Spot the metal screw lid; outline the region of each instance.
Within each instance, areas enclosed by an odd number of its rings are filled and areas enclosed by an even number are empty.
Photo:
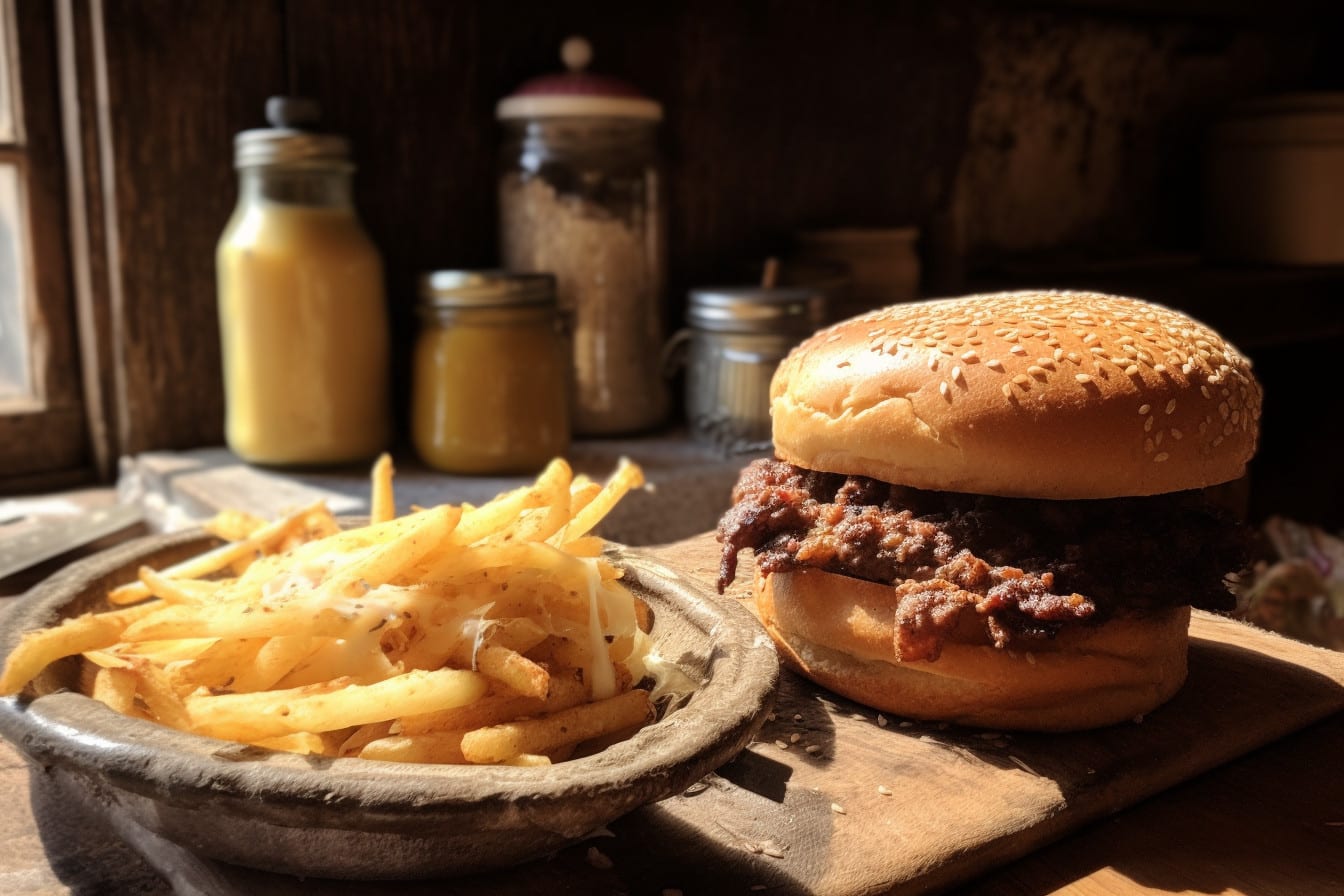
[[[311,129],[318,125],[321,116],[319,104],[310,98],[276,96],[268,99],[266,105],[266,117],[270,127],[242,131],[235,136],[235,168],[273,165],[282,166],[332,168],[351,170],[349,141],[340,135],[319,133]]]
[[[826,313],[825,295],[810,288],[728,287],[699,289],[691,291],[687,314],[689,325],[703,330],[746,333],[810,333],[822,326]]]
[[[422,306],[432,309],[484,308],[490,307],[555,305],[556,283],[554,276],[546,273],[522,273],[497,270],[441,270],[423,274],[419,280],[419,293]]]

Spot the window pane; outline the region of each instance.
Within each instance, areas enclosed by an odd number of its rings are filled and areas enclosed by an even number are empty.
[[[28,287],[24,260],[28,257],[20,196],[18,168],[11,164],[0,164],[0,399],[31,397],[31,384],[27,301]]]

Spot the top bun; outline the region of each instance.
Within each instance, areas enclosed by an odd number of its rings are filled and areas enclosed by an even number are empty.
[[[777,369],[771,387],[774,446],[780,459],[815,470],[861,476],[924,489],[1048,499],[1079,499],[1150,495],[1216,485],[1242,476],[1258,439],[1262,394],[1247,358],[1210,328],[1176,311],[1140,300],[1086,292],[1024,291],[897,305],[865,314],[823,329],[796,347]]]

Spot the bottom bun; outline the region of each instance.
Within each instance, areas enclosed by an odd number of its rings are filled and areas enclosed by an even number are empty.
[[[983,618],[969,614],[944,644],[937,661],[901,661],[896,657],[894,588],[813,569],[757,577],[756,612],[776,644],[785,663],[804,676],[845,697],[900,716],[993,728],[1042,731],[1082,730],[1133,720],[1162,704],[1177,692],[1186,678],[1190,608],[1186,606],[1113,619],[1101,625],[1068,626],[1051,640],[1021,640],[1002,649],[994,646]]]

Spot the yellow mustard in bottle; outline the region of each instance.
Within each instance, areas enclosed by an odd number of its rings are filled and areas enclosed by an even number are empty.
[[[317,118],[314,104],[294,98],[272,98],[266,109],[271,128],[244,131],[235,138],[235,163],[239,173],[239,199],[216,249],[218,299],[226,406],[226,440],[235,454],[250,462],[272,465],[324,465],[371,458],[388,444],[390,433],[388,390],[389,336],[381,257],[359,222],[351,201],[349,148],[346,139],[305,129]]]
[[[553,276],[542,274],[523,274],[494,271],[437,271],[420,278],[420,327],[414,351],[411,412],[413,445],[423,462],[442,471],[467,474],[497,474],[535,471],[568,449],[570,437],[569,352],[559,324]]]

